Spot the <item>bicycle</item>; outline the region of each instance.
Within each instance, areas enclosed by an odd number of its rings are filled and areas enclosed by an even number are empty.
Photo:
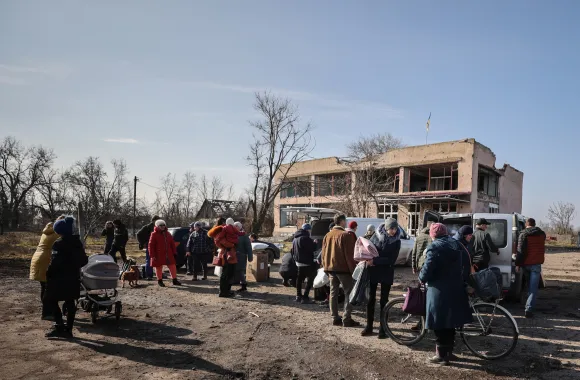
[[[474,322],[466,325],[458,331],[466,347],[477,357],[488,360],[494,360],[506,357],[514,350],[517,344],[519,333],[519,329],[513,316],[503,307],[498,304],[502,299],[498,299],[493,303],[483,301],[471,295],[469,302],[470,308],[472,309]],[[407,346],[411,346],[421,341],[425,336],[427,332],[425,328],[425,317],[403,313],[402,308],[406,297],[399,297],[387,303],[381,313],[381,326],[390,338],[399,344]],[[506,348],[495,351],[504,342]],[[395,316],[398,311],[403,316]],[[481,350],[476,346],[481,343]],[[499,325],[493,323],[499,321]]]

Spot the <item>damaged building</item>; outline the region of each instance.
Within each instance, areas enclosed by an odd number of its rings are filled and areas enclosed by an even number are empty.
[[[422,219],[425,211],[472,213],[520,213],[522,208],[523,173],[508,164],[499,169],[495,167],[497,157],[489,148],[471,139],[394,149],[376,158],[372,166],[389,178],[368,197],[368,209],[363,216],[384,219],[393,216],[410,235],[415,235],[422,225]],[[294,232],[305,217],[283,211],[285,207],[307,207],[334,208],[352,197],[358,176],[356,168],[335,157],[298,162],[289,171],[282,190],[275,202],[275,234],[284,235]],[[348,215],[356,218],[363,215]]]

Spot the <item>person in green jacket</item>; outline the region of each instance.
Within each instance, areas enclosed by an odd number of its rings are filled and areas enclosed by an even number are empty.
[[[421,230],[415,241],[415,243],[412,252],[412,265],[413,273],[415,274],[419,273],[425,261],[425,251],[429,245],[433,241],[429,235],[430,227],[429,225],[422,230]]]
[[[239,293],[247,291],[246,270],[247,262],[253,262],[253,256],[252,245],[248,233],[238,237],[238,243],[236,247],[237,255],[236,273],[234,280],[235,282],[240,284],[241,288],[236,291]],[[234,225],[239,231],[244,232],[243,226],[241,222],[235,222]]]

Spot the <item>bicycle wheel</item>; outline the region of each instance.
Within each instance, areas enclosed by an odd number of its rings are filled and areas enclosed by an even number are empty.
[[[499,305],[488,303],[478,303],[472,306],[474,323],[464,326],[460,333],[463,341],[469,350],[478,357],[489,360],[499,359],[507,356],[513,351],[518,341],[519,331],[516,322],[508,311]]]
[[[381,313],[381,326],[388,336],[397,343],[402,345],[409,346],[413,345],[422,340],[426,333],[424,317],[413,315],[403,312],[402,308],[405,301],[404,297],[394,299],[387,303]]]

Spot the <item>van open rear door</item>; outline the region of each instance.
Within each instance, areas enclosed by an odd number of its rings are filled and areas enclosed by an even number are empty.
[[[513,243],[514,245],[513,234],[514,220],[513,215],[509,214],[477,213],[473,215],[474,228],[477,220],[484,217],[490,224],[487,231],[490,235],[493,242],[499,250],[499,255],[490,252],[491,259],[489,265],[500,269],[502,273],[503,290],[509,289],[514,278],[513,274],[514,270],[512,263]]]
[[[442,215],[437,212],[429,210],[427,210],[424,215],[422,228],[426,228],[429,222],[436,223],[440,223],[442,220]]]

